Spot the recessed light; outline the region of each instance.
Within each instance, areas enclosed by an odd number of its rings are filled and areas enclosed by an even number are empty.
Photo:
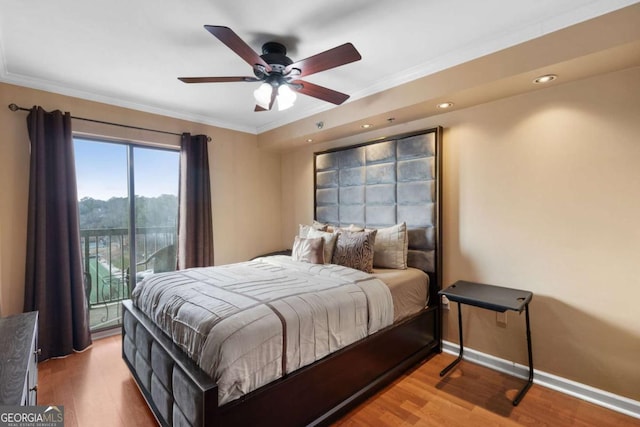
[[[451,107],[455,104],[452,102],[444,102],[436,105],[438,106],[437,107],[441,109],[446,109]]]
[[[538,84],[542,84],[550,82],[556,79],[557,79],[557,75],[553,74],[546,74],[548,75],[543,75],[538,77],[533,80],[533,83]]]
[[[310,138],[305,141],[309,143],[313,142],[313,139]]]
[[[373,125],[371,124],[364,124],[360,126],[364,129],[367,129],[373,127]]]

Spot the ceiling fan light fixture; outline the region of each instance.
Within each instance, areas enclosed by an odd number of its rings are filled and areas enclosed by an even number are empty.
[[[268,110],[270,105],[273,88],[270,84],[266,83],[262,83],[254,92],[254,97],[257,105],[266,110]]]
[[[278,110],[282,111],[292,107],[297,97],[295,93],[288,85],[284,84],[278,87],[278,97],[277,95]]]

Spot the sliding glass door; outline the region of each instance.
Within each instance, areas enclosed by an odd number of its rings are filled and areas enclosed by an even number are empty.
[[[135,283],[150,273],[175,270],[178,202],[178,179],[179,151],[75,137],[75,147],[80,219],[81,238],[87,295],[90,311],[90,323],[92,332],[119,326],[121,322],[121,301],[129,297]]]

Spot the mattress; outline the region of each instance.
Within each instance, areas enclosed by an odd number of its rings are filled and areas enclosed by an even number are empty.
[[[274,256],[236,264],[215,267],[191,269],[148,276],[132,291],[132,301],[180,347],[218,384],[218,405],[232,401],[260,387],[392,324],[394,317],[394,306],[390,289],[384,282],[376,277],[360,271],[336,265],[320,265],[297,262],[286,256]]]
[[[394,322],[398,322],[417,313],[426,307],[428,303],[429,276],[423,271],[418,269],[410,267],[404,270],[398,269],[384,269],[374,268],[373,275],[383,281],[389,288],[393,299],[394,315]]]

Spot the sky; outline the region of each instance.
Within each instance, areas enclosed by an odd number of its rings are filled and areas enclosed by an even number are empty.
[[[78,199],[89,197],[100,200],[107,200],[112,197],[127,197],[127,146],[122,144],[110,143],[74,138],[75,144],[75,156],[78,192]],[[148,197],[156,197],[163,194],[169,194],[178,195],[179,165],[179,152],[149,148],[135,147],[134,152],[135,176],[135,187],[136,195]]]

